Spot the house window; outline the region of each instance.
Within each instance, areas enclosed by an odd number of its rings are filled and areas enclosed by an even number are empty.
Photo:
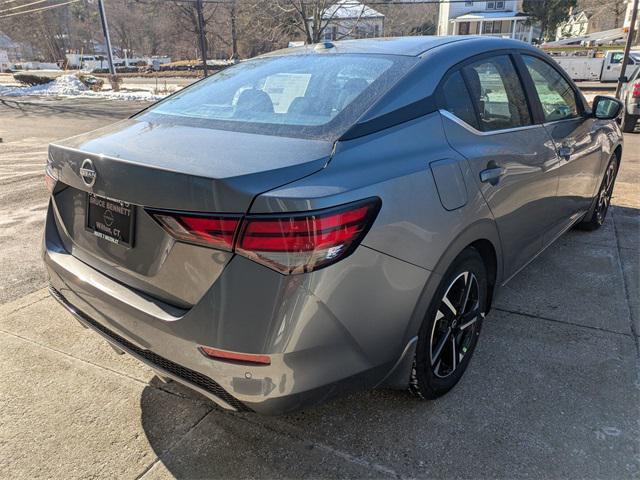
[[[474,2],[472,1],[465,1],[465,6],[470,7],[468,6],[473,6]]]
[[[495,6],[496,2],[492,1],[491,2],[487,2],[486,7],[486,9],[491,10],[495,9]]]
[[[495,3],[495,7],[498,11],[499,8],[500,10],[505,8],[505,2],[503,1],[496,1]]]
[[[507,29],[503,28],[503,22],[501,21],[486,21],[483,25],[483,34],[492,34],[509,33],[508,26],[508,22],[504,22],[507,26]]]

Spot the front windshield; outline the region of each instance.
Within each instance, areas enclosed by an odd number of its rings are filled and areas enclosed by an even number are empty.
[[[163,101],[146,111],[143,115],[171,117],[174,122],[187,121],[198,126],[297,136],[302,132],[313,137],[327,132],[336,122],[345,125],[356,120],[372,102],[405,72],[413,62],[410,57],[398,57],[382,55],[317,54],[259,58],[233,66]]]

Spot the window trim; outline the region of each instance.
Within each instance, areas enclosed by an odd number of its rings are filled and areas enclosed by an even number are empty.
[[[506,133],[536,127],[542,125],[538,120],[530,98],[531,92],[528,90],[527,85],[523,78],[523,73],[520,69],[516,58],[520,52],[510,49],[500,49],[475,55],[464,60],[451,67],[442,77],[435,90],[435,96],[438,110],[440,113],[447,112],[446,118],[452,119],[451,117],[455,118],[455,122],[459,124],[474,134],[483,136]],[[486,131],[481,131],[470,125],[447,110],[443,90],[443,86],[450,76],[459,71],[465,83],[465,87],[469,90],[465,73],[464,68],[469,65],[482,60],[501,56],[508,56],[517,75],[524,94],[531,122],[531,124],[515,127]],[[480,124],[480,117],[476,105],[472,101],[472,104],[478,124]]]
[[[540,123],[544,125],[556,124],[560,122],[571,121],[582,118],[590,112],[590,111],[584,103],[583,99],[574,83],[566,73],[562,69],[555,65],[546,58],[536,52],[528,52],[518,52],[519,61],[522,74],[530,85],[532,100],[535,104],[540,116]],[[523,57],[528,56],[533,57],[545,63],[562,77],[567,83],[573,92],[578,112],[576,116],[557,120],[546,121],[544,117],[544,110],[533,80],[525,63]]]
[[[514,132],[526,130],[534,128],[540,128],[541,124],[536,123],[528,125],[503,129],[487,131],[482,131],[478,130],[474,127],[447,110],[440,108],[438,111],[441,115],[456,123],[470,132],[478,136],[487,136]]]

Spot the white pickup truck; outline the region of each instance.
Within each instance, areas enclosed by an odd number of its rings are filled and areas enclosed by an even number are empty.
[[[624,56],[623,51],[607,51],[604,57],[596,58],[585,55],[553,55],[554,60],[566,71],[573,80],[609,82],[617,81],[621,74],[622,61]],[[640,51],[631,51],[629,60],[626,71],[626,76],[630,77],[640,65]]]

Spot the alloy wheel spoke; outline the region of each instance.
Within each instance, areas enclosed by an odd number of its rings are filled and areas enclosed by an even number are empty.
[[[464,275],[465,282],[464,291],[462,297],[462,302],[459,309],[461,313],[465,311],[465,308],[469,299],[469,298],[473,284],[475,281],[475,276],[466,271]]]
[[[434,373],[439,376],[439,373],[441,365],[441,360],[439,359],[436,364],[433,368]]]
[[[476,307],[472,310],[461,317],[460,322],[459,329],[464,330],[475,323],[480,316],[480,309]]]
[[[456,338],[455,336],[451,336],[451,341],[452,359],[451,372],[455,371],[456,368],[458,363],[457,343]]]
[[[438,343],[434,353],[432,353],[431,359],[431,363],[432,367],[437,361],[438,363],[443,352],[444,348],[449,340],[449,338],[452,338],[451,333],[451,328],[448,328]]]
[[[446,295],[442,298],[442,302],[448,311],[450,317],[451,316],[456,316],[458,312],[457,311],[457,310],[451,302]]]

